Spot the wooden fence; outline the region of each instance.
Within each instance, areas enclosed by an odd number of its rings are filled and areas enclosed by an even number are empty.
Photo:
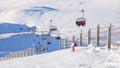
[[[22,51],[12,52],[3,57],[0,57],[0,61],[6,60],[10,60],[11,59],[23,57],[32,56],[36,54],[36,48],[29,48],[26,50]]]
[[[79,46],[90,45],[88,44],[93,43],[98,46],[107,46],[109,50],[110,48],[111,50],[111,45],[120,45],[120,43],[117,43],[117,41],[120,41],[120,27],[116,27],[110,24],[110,25],[103,27],[102,28],[99,24],[96,28],[89,28],[87,32],[83,32],[82,29],[79,37],[79,40],[78,38],[77,40],[78,37],[76,38],[74,34],[71,38],[73,40],[68,39],[68,37],[67,37],[63,40],[60,41],[59,49],[62,49],[69,48],[71,43],[77,42],[78,47]]]
[[[38,54],[44,53],[48,52],[48,48],[47,45],[48,47],[47,43],[46,41],[45,48],[39,46],[31,48],[27,48],[26,50],[21,51],[11,52],[4,56],[5,57],[0,57],[0,61],[8,60],[16,58],[24,57],[31,56]]]
[[[96,28],[88,28],[90,29],[86,32],[83,32],[81,29],[81,32],[79,36],[79,39],[76,38],[74,34],[71,38],[71,40],[67,38],[69,37],[67,36],[66,35],[65,39],[60,39],[59,42],[59,50],[63,49],[70,48],[70,45],[73,43],[77,43],[77,46],[84,46],[85,44],[88,45],[91,43],[94,43],[92,42],[96,43],[97,46],[105,46],[105,45],[109,48],[107,49],[111,49],[111,45],[120,45],[120,42],[118,43],[115,42],[120,41],[120,27],[116,27],[110,24],[109,26],[102,27],[101,28],[99,24]],[[36,52],[38,51],[43,52],[41,51],[48,52],[48,48],[49,50],[48,45],[46,40],[45,48],[37,47],[39,48],[29,48],[26,50],[22,51],[12,52],[7,55],[3,57],[0,57],[0,61],[13,59],[16,58],[23,57],[32,56],[38,53]],[[99,41],[104,40],[104,42],[102,43]]]

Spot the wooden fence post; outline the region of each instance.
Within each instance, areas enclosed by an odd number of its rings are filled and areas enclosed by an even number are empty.
[[[28,56],[31,56],[31,48],[28,48],[27,50]]]
[[[9,55],[5,56],[7,57],[7,60],[9,60]]]
[[[11,53],[13,54],[12,57],[15,58],[17,57],[15,55],[17,54],[15,52]],[[8,55],[9,57],[10,60],[10,55]]]
[[[12,51],[11,53],[12,58],[11,56],[12,60],[14,57],[14,53]]]
[[[20,56],[20,51],[18,51],[17,53],[18,55],[18,59]]]
[[[6,57],[5,55],[6,59],[7,61],[8,59],[7,55]]]
[[[22,57],[22,51],[19,51],[19,57]]]
[[[0,56],[0,61],[2,61],[1,57]]]
[[[0,61],[2,61],[2,57],[0,57]]]
[[[75,43],[75,36],[73,35],[72,39],[72,43]]]
[[[111,23],[109,27],[108,26],[108,31],[107,40],[107,44],[109,51],[111,48]]]
[[[29,53],[31,57],[32,55],[32,48],[29,48]]]
[[[2,58],[3,62],[5,60],[3,56]]]
[[[29,56],[29,48],[27,48],[26,52],[25,50],[26,56]]]
[[[27,57],[28,56],[27,51],[28,50],[24,50],[24,56]]]
[[[7,60],[9,60],[9,55],[7,55]]]
[[[16,54],[17,54],[17,58],[19,58],[19,51],[17,51]]]
[[[31,56],[33,56],[33,48],[31,48]]]
[[[21,51],[22,55],[23,58],[24,56],[24,51]]]
[[[22,56],[22,51],[19,51],[19,54],[21,58]]]
[[[4,56],[4,60],[6,60],[6,56]]]
[[[30,47],[29,49],[29,56],[32,56],[32,53],[30,52],[32,52]]]
[[[34,46],[33,51],[33,55],[37,54],[36,53],[36,48]]]
[[[19,57],[22,57],[22,54],[20,50],[19,53]]]
[[[91,42],[91,38],[90,40],[91,33],[91,29],[89,27],[88,34],[88,46]]]
[[[62,42],[63,41],[59,40],[59,50],[61,50]]]
[[[80,38],[80,46],[82,46],[82,31],[81,29]]]
[[[8,55],[10,55],[10,59],[12,59],[12,52]]]
[[[100,38],[99,39],[100,35],[100,25],[98,25],[97,28],[97,39],[96,37],[97,46],[100,46],[99,42]]]
[[[16,58],[15,53],[14,51],[12,57],[15,58]]]
[[[2,57],[2,61],[4,61],[4,57]]]
[[[65,47],[66,49],[68,44],[67,41],[68,43],[67,37],[66,35],[65,43]]]
[[[1,61],[3,61],[3,57],[1,57]]]
[[[48,50],[47,40],[45,40],[45,53],[49,51]]]
[[[18,58],[18,52],[19,51],[15,52],[15,57]]]
[[[33,56],[34,55],[33,50],[33,48],[31,48],[31,56]]]

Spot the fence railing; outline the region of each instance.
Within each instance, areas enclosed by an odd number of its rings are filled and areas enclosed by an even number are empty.
[[[102,27],[99,25],[95,28],[89,28],[87,32],[84,32],[82,29],[80,35],[79,35],[79,39],[77,39],[78,37],[76,38],[74,34],[73,37],[71,37],[72,40],[70,42],[70,39],[69,40],[67,36],[64,40],[62,40],[61,44],[60,49],[63,49],[69,47],[69,45],[67,44],[71,43],[70,44],[74,42],[77,42],[77,45],[80,46],[84,46],[84,44],[90,45],[88,44],[93,43],[94,43],[98,46],[107,46],[109,50],[110,48],[111,50],[111,45],[120,45],[120,43],[116,43],[116,41],[120,41],[120,27],[116,27],[110,24],[111,25]]]
[[[61,40],[60,38],[59,43],[59,50],[69,48],[72,43],[77,43],[77,46],[83,46],[85,44],[89,45],[91,43],[95,42],[97,46],[105,46],[105,45],[109,48],[107,49],[111,49],[111,45],[120,45],[120,43],[116,43],[116,41],[120,41],[120,27],[116,27],[110,24],[109,26],[104,27],[100,27],[100,25],[99,25],[95,28],[88,28],[90,29],[86,32],[83,32],[81,29],[81,32],[79,36],[79,39],[78,37],[76,38],[74,34],[71,38],[71,40],[67,38],[69,37],[67,35],[64,40]],[[36,54],[37,54],[38,51],[43,52],[41,51],[48,52],[49,47],[48,49],[47,45],[46,43],[45,48],[38,48],[40,47],[36,48],[29,48],[26,50],[22,51],[12,52],[3,57],[0,57],[0,61],[13,59],[16,58],[23,57],[32,56]],[[104,43],[99,42],[102,40],[104,40]]]
[[[32,56],[36,54],[36,48],[29,48],[26,50],[21,51],[11,52],[3,57],[0,57],[0,61],[6,60],[10,60],[11,59],[23,57]]]

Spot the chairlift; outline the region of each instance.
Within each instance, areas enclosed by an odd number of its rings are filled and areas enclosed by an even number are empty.
[[[76,25],[78,26],[82,25],[80,26],[85,26],[86,24],[86,19],[83,17],[79,17],[81,18],[77,18],[76,21]]]
[[[48,45],[52,44],[50,43],[52,42],[47,42]]]
[[[62,34],[58,32],[60,31],[56,32],[53,32],[51,36],[58,40],[62,38],[61,37],[60,34]]]
[[[84,10],[82,9],[81,11],[83,16],[82,17],[78,17],[76,20],[76,25],[78,26],[82,25],[80,26],[85,26],[86,24],[86,19],[84,17]]]
[[[53,25],[50,25],[49,30],[50,32],[55,31],[57,31],[57,27]]]
[[[59,36],[55,36],[55,40],[56,39],[58,40],[62,38]]]
[[[57,27],[53,25],[52,24],[52,20],[50,20],[50,24],[49,29],[50,32],[55,31],[57,31]]]
[[[58,33],[55,37],[55,39],[60,40],[58,39],[62,39],[61,38],[59,31],[58,32]]]

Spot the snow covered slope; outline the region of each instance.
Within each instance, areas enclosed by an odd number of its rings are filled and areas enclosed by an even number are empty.
[[[0,10],[0,22],[6,22],[21,23],[26,24],[30,26],[37,26],[38,29],[47,30],[51,19],[53,20],[52,24],[58,27],[59,31],[63,33],[68,33],[68,31],[72,31],[71,32],[71,34],[73,34],[72,32],[77,32],[78,34],[80,30],[83,29],[85,30],[86,29],[94,26],[98,24],[104,25],[108,25],[108,23],[110,23],[115,24],[119,22],[120,17],[119,12],[120,12],[119,7],[119,0],[48,0],[35,0],[37,1],[31,0],[12,0],[1,0],[0,5],[1,3]],[[77,17],[81,17],[80,9],[85,8],[85,18],[87,19],[87,23],[86,27],[81,28],[83,27],[78,28],[75,24],[75,20]],[[81,1],[83,4],[83,6],[80,6]]]
[[[41,47],[44,48],[45,48],[45,43],[47,43],[43,40],[42,39],[43,37],[41,35],[35,34],[31,32],[24,32],[22,33],[11,33],[3,35],[2,36],[0,40],[0,56],[3,56],[11,52],[19,51],[24,50],[26,50],[28,48],[36,47],[40,44],[37,43],[40,43]],[[53,37],[49,36],[47,36],[47,42],[51,42],[53,44],[48,45],[48,52],[50,52],[55,51],[59,49],[59,40],[57,40]]]
[[[48,0],[25,0],[0,0],[0,23],[6,22],[11,23],[20,24],[24,24],[31,27],[31,26],[35,26],[39,29],[36,31],[48,31],[49,29],[50,20],[53,20],[52,24],[58,27],[58,30],[62,33],[62,37],[67,35],[79,35],[81,29],[85,31],[86,30],[89,28],[94,27],[98,24],[102,25],[100,26],[105,26],[111,23],[115,25],[120,26],[120,19],[119,0]],[[37,44],[40,40],[41,44],[44,44],[43,40],[42,42],[41,39],[42,38],[40,35],[32,34],[23,34],[19,33],[21,34],[12,34],[0,35],[2,39],[0,39],[0,50],[3,51],[11,51],[22,50],[28,47],[32,47],[34,45],[32,44]],[[86,23],[87,23],[85,27],[77,27],[75,23],[76,18],[81,17],[81,13],[80,12],[82,8],[85,8],[85,17],[87,21]],[[7,33],[22,32],[20,27],[15,26],[15,31],[10,32],[12,31],[10,29],[3,27],[5,26],[0,26],[1,33]],[[53,44],[54,42],[53,46],[50,46],[50,51],[51,51],[59,49],[55,46],[58,44],[58,41],[55,41],[54,37],[50,38],[50,42],[51,40]],[[82,1],[84,5],[82,6],[80,6],[80,4]],[[78,65],[78,67],[83,66],[84,66],[84,64],[82,65]],[[24,32],[28,31],[26,30],[22,31]],[[109,68],[109,65],[105,67],[107,67]],[[91,58],[94,57],[93,55]],[[105,55],[106,57],[105,53],[103,56]],[[29,65],[28,63],[27,67]],[[60,63],[59,67],[61,65]],[[86,63],[85,66],[87,66]],[[72,59],[71,62],[72,64]],[[12,30],[14,30],[13,28]],[[88,54],[87,56],[89,56]],[[104,58],[106,58],[105,56]],[[117,62],[116,60],[115,62]],[[112,67],[111,65],[110,67]],[[78,62],[79,64],[79,61]]]
[[[27,25],[23,24],[14,24],[8,23],[2,22],[4,23],[0,23],[0,34],[14,33],[26,32],[35,31],[37,28],[35,26],[29,27]]]
[[[45,41],[41,39],[43,38],[40,34],[36,34],[33,32],[37,29],[36,28],[35,26],[31,27],[26,26],[28,25],[22,24],[18,24],[4,23],[0,23],[0,56],[3,56],[11,52],[25,50],[28,48],[32,48],[34,46],[35,48],[38,44],[39,42],[43,49],[45,46]],[[57,41],[54,37],[48,36],[47,37],[47,41],[53,43],[47,47],[49,48],[48,51],[51,52],[57,50],[58,50],[59,46],[57,46],[58,44],[58,39]]]
[[[92,45],[89,46],[91,47],[84,47],[86,48],[81,47],[77,47],[75,52],[71,52],[71,50],[69,49],[58,51],[50,53],[43,54],[39,55],[36,55],[29,57],[14,59],[6,61],[1,61],[0,63],[0,67],[3,68],[120,68],[120,57],[119,59],[120,54],[120,50],[116,49],[114,49],[110,51],[108,51],[104,48],[96,48]]]

